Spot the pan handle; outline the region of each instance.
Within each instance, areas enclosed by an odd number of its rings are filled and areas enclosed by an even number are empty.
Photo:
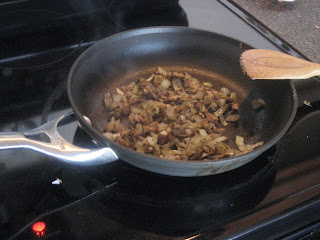
[[[81,148],[71,144],[60,135],[58,131],[58,124],[64,125],[76,121],[75,117],[73,113],[70,113],[53,120],[39,127],[22,133],[16,132],[4,133],[0,133],[0,149],[8,149],[25,148],[34,150],[56,158],[65,162],[82,165],[96,165],[108,163],[118,160],[118,158],[114,151],[110,148],[89,149]],[[34,140],[34,139],[44,135],[46,136],[46,140]]]

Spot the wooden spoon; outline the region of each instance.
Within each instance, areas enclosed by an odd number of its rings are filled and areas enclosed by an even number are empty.
[[[253,79],[306,79],[315,76],[320,75],[320,64],[315,63],[300,59],[287,54],[271,50],[257,49],[250,49],[243,52],[240,58],[240,64],[244,73],[248,74],[249,77]]]

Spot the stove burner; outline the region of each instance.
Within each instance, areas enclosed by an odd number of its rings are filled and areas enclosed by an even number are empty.
[[[81,29],[71,21],[64,21],[63,27],[61,24],[62,18],[66,17],[63,12],[59,12],[37,9],[24,9],[22,10],[17,10],[1,13],[0,20],[6,27],[6,34],[0,40],[2,48],[2,59],[0,59],[0,68],[7,69],[25,69],[44,68],[63,61],[75,54],[81,45],[82,40],[83,38]],[[51,50],[54,48],[59,48],[59,51]],[[34,60],[33,56],[37,56],[36,61]],[[65,35],[61,38],[61,34]]]
[[[231,216],[240,214],[257,205],[265,197],[273,183],[275,176],[277,167],[276,158],[277,154],[275,146],[253,161],[237,169],[225,173],[204,177],[175,177],[162,175],[139,169],[120,160],[110,165],[100,166],[99,181],[104,182],[108,182],[117,181],[116,185],[108,190],[106,194],[99,198],[101,210],[123,224],[137,228],[141,228],[150,231],[164,233],[164,231],[168,231],[176,233],[195,231],[221,221],[225,220]],[[80,127],[75,132],[74,144],[78,146],[92,148],[97,147],[89,136]],[[246,196],[250,196],[249,200]]]

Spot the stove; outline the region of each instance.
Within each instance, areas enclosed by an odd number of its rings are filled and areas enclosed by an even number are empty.
[[[295,81],[299,99],[299,106],[295,120],[288,132],[276,145],[251,162],[237,169],[213,176],[189,178],[165,176],[145,171],[127,164],[121,160],[101,166],[77,166],[64,163],[34,151],[21,149],[0,151],[0,239],[166,239],[316,239],[320,226],[320,124],[319,80],[314,78],[306,81]],[[227,1],[204,0],[199,2],[189,0],[115,1],[102,0],[60,1],[59,4],[28,0],[14,1],[9,0],[0,2],[1,35],[0,80],[0,132],[30,130],[52,119],[72,111],[66,93],[66,80],[69,69],[80,53],[99,40],[125,30],[149,26],[187,26],[211,31],[236,38],[257,48],[280,50],[300,57],[299,52]],[[97,149],[97,144],[74,122],[59,128],[61,135],[78,146]]]

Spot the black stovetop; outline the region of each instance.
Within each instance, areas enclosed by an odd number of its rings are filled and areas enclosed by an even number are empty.
[[[296,81],[300,105],[294,123],[285,136],[272,148],[248,164],[232,171],[207,177],[183,178],[160,175],[141,170],[120,161],[97,167],[82,167],[66,164],[31,150],[0,150],[0,239],[35,239],[39,238],[46,239],[215,239],[229,238],[238,239],[273,239],[284,236],[299,236],[301,228],[315,232],[320,215],[319,199],[320,195],[320,102],[312,98],[311,107],[301,103],[305,100],[309,100],[312,87],[318,84],[317,78],[304,82]],[[58,6],[35,1],[10,1],[0,5],[0,19],[7,24],[0,26],[2,51],[0,57],[0,132],[29,130],[53,118],[72,111],[66,95],[66,77],[73,62],[82,51],[97,41],[120,31],[140,27],[162,25],[195,27],[231,36],[258,48],[285,50],[295,55],[300,55],[283,43],[275,41],[276,37],[258,28],[255,21],[228,7],[228,2],[208,0],[198,2],[189,0],[173,1],[61,1]],[[74,123],[69,126],[60,129],[61,134],[76,145],[96,148],[91,138]],[[36,233],[32,228],[36,222],[46,223],[45,229]],[[54,184],[58,177],[63,183]]]

